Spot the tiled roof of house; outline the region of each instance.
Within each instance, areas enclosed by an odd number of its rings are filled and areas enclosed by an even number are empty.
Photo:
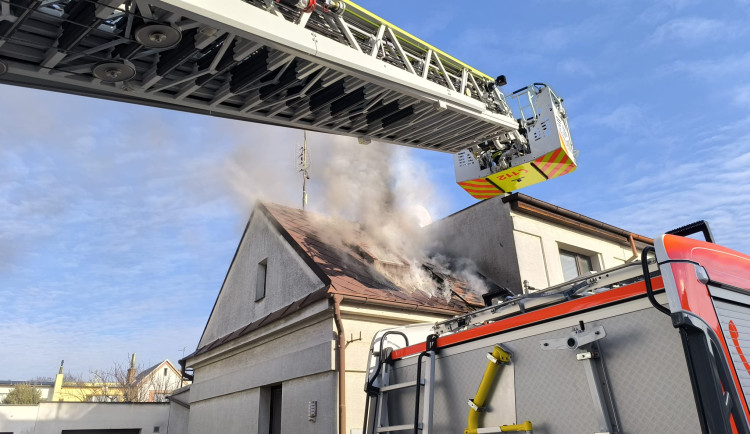
[[[270,203],[258,204],[257,209],[264,212],[289,236],[288,240],[296,244],[307,257],[311,266],[315,267],[330,280],[329,292],[349,297],[358,297],[374,303],[397,303],[405,307],[437,309],[457,313],[467,312],[484,305],[480,294],[473,293],[465,282],[446,273],[433,273],[435,279],[446,280],[452,285],[453,293],[448,300],[441,295],[431,295],[418,290],[406,290],[399,287],[374,269],[367,259],[353,250],[326,240],[321,230],[321,225],[325,224],[322,219],[311,218],[311,214],[301,210]],[[352,224],[347,222],[336,222],[335,224]],[[425,269],[429,274],[429,263]],[[350,240],[355,243],[360,240]]]
[[[167,358],[165,360],[154,365],[140,372],[136,377],[136,382],[139,383],[150,375],[163,364],[167,364],[169,368],[173,370],[174,372],[179,373],[179,371]]]

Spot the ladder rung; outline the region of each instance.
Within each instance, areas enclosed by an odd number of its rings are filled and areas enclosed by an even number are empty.
[[[384,386],[380,388],[380,393],[409,387],[415,387],[417,384],[417,380],[412,380],[414,381],[410,381],[401,383],[397,383],[390,385]],[[420,386],[424,384],[424,381],[423,378],[420,382]]]
[[[383,432],[402,431],[407,430],[413,430],[414,428],[414,424],[406,424],[404,425],[397,425],[384,427],[380,427],[376,428],[376,432],[378,433]],[[419,429],[422,429],[422,423],[419,424]]]

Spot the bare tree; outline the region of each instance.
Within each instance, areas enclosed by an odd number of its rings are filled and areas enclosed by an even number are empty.
[[[111,400],[116,396],[120,402],[163,402],[168,394],[180,387],[179,374],[175,374],[171,364],[158,370],[165,362],[160,363],[145,369],[142,364],[137,364],[135,354],[128,354],[129,363],[125,364],[115,361],[110,369],[106,370],[91,371],[95,383],[103,385],[107,390],[102,390],[102,400]]]

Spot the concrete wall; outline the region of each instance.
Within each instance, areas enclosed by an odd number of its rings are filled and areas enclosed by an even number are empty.
[[[207,360],[193,365],[195,378],[190,393],[191,404],[204,400],[261,386],[283,382],[291,379],[333,370],[334,366],[334,356],[333,321],[331,317],[326,317],[316,322],[299,327],[291,326],[281,333],[262,337],[255,341],[233,351],[217,352],[215,356]]]
[[[11,432],[15,434],[34,434],[40,405],[0,405],[0,431],[5,432]]]
[[[283,433],[312,433],[329,434],[336,431],[337,422],[336,373],[331,371],[281,382],[282,392],[281,426]],[[263,402],[263,387],[255,387],[234,393],[192,403],[190,409],[189,432],[195,434],[215,433],[230,434],[260,433],[258,424],[267,423],[267,406]],[[318,413],[314,421],[308,421],[308,405],[309,401],[317,401]]]
[[[217,397],[213,399],[190,403],[189,432],[197,434],[204,433],[220,433],[224,434],[241,433],[258,433],[258,425],[259,389],[255,388],[231,394]]]
[[[432,224],[426,228],[433,242],[431,250],[451,257],[471,259],[477,266],[479,271],[497,284],[517,293],[522,289],[519,272],[515,241],[512,231],[512,224],[509,205],[503,203],[501,196],[475,204],[471,207]]]
[[[255,211],[237,252],[199,345],[202,346],[283,307],[324,286],[320,280],[271,224],[263,213]],[[259,301],[255,301],[258,264],[267,257],[266,296]]]
[[[594,270],[602,270],[622,264],[633,255],[629,246],[607,239],[595,236],[525,214],[516,212],[511,212],[513,224],[513,233],[518,251],[518,258],[521,281],[528,280],[530,285],[539,289],[558,284],[564,281],[562,266],[559,253],[561,249],[579,253],[591,257]]]
[[[62,430],[85,429],[140,429],[142,434],[152,434],[157,426],[160,433],[166,433],[169,414],[169,404],[163,403],[63,403],[45,402],[35,406],[20,406],[14,405],[0,406],[0,431],[8,431],[17,434],[59,434]]]
[[[189,413],[190,391],[190,386],[187,386],[176,391],[170,396],[170,400],[168,424],[168,434],[188,434],[189,430]]]
[[[236,340],[189,363],[194,369],[195,380],[191,386],[189,432],[195,434],[210,432],[235,433],[258,432],[259,424],[263,424],[268,412],[269,386],[282,385],[282,429],[284,433],[305,432],[327,434],[336,431],[337,385],[335,366],[335,353],[334,324],[327,300],[321,300],[319,304],[309,306],[304,310],[317,312],[311,316],[305,311],[299,312],[270,324],[249,337],[248,341]],[[317,401],[319,415],[313,423],[307,420],[308,401]]]

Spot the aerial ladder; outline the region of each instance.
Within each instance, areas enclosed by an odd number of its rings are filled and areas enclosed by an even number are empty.
[[[534,84],[506,95],[501,90],[507,79],[482,73],[348,0],[0,0],[0,83],[24,86],[255,122],[356,137],[362,144],[375,140],[453,154],[457,183],[474,197],[482,200],[572,172],[577,164],[562,100],[545,84]]]

